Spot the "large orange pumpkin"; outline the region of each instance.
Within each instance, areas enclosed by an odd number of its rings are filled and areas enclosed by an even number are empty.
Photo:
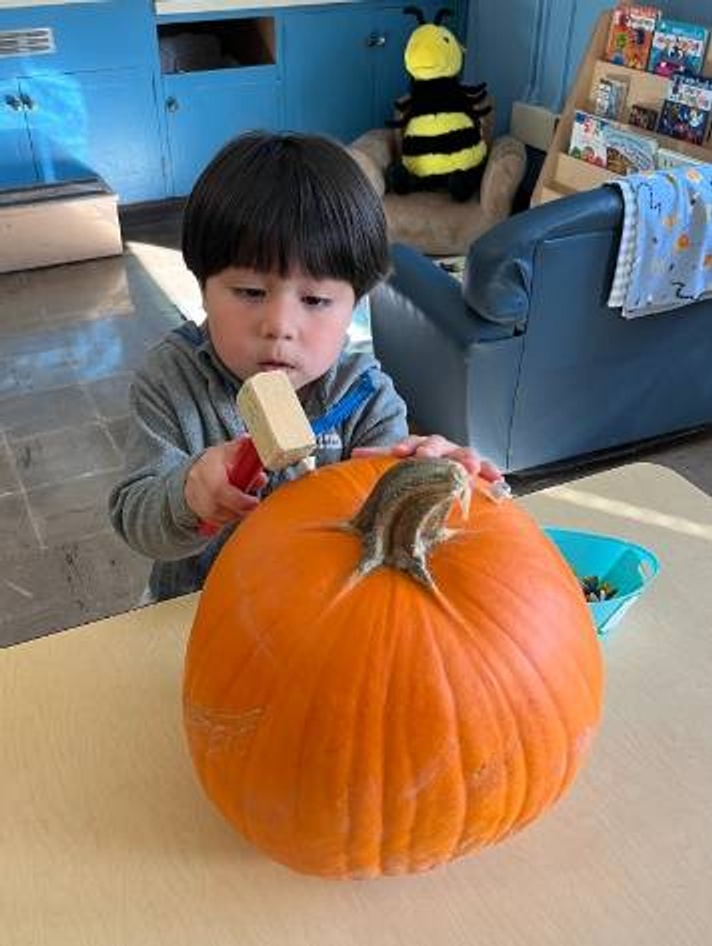
[[[475,489],[467,514],[453,507],[443,534],[441,522],[457,497],[465,507],[467,482],[461,467],[449,461],[395,461],[381,458],[353,460],[326,468],[277,490],[249,517],[220,552],[202,595],[185,659],[184,718],[194,764],[207,795],[243,835],[273,858],[300,871],[335,877],[360,877],[421,871],[500,841],[534,820],[562,794],[577,772],[601,716],[602,662],[598,641],[579,584],[552,543],[514,500],[496,504]],[[378,480],[377,496],[355,515]]]

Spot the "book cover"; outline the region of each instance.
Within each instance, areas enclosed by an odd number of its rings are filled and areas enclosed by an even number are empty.
[[[582,111],[575,110],[569,149],[569,155],[601,167],[606,167],[606,148],[604,130],[609,123],[604,119]]]
[[[648,67],[648,71],[667,77],[680,73],[695,75],[700,73],[703,65],[708,39],[708,31],[704,26],[661,18],[653,36]]]
[[[608,119],[615,120],[621,117],[628,91],[628,83],[624,80],[608,76],[604,76],[599,79],[594,91],[593,102],[593,110],[595,115]]]
[[[652,131],[656,130],[659,118],[659,114],[658,110],[650,106],[635,103],[629,108],[628,124]]]
[[[605,129],[604,136],[606,147],[606,167],[614,172],[623,175],[656,169],[656,155],[658,148],[657,140],[609,124]]]
[[[703,145],[707,132],[710,119],[710,112],[690,106],[686,104],[669,100],[665,100],[663,104],[658,125],[657,131],[662,134],[698,145]]]
[[[669,91],[666,99],[706,111],[712,111],[712,79],[703,77],[695,77],[679,74],[672,78]]]
[[[699,165],[707,163],[683,153],[664,148],[658,148],[657,157],[657,167],[660,169],[668,169],[683,166],[690,166]]]
[[[612,14],[604,58],[613,63],[635,69],[645,70],[647,65],[656,26],[662,11],[655,6],[631,5],[623,5],[615,8]]]

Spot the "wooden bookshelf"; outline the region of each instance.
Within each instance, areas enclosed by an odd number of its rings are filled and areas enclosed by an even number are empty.
[[[614,172],[568,155],[574,114],[577,109],[593,113],[593,94],[600,77],[624,78],[628,83],[628,92],[623,113],[624,119],[632,104],[648,105],[659,111],[666,96],[669,80],[655,74],[614,64],[603,59],[612,12],[608,10],[600,14],[590,43],[562,113],[532,196],[532,206],[579,191],[591,189],[620,176]],[[683,153],[700,160],[712,163],[712,144],[709,133],[705,145],[699,146],[619,121],[620,127],[657,139],[661,147]],[[712,41],[707,51],[703,72],[705,77],[712,77]]]

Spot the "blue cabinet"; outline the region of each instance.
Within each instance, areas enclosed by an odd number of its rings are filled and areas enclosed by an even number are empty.
[[[301,9],[285,15],[284,34],[284,70],[286,115],[289,127],[299,131],[316,131],[330,134],[345,141],[352,139],[371,123],[373,111],[370,70],[370,58],[376,39],[371,27],[372,15],[370,10],[350,5],[328,9]]]
[[[139,201],[165,195],[155,98],[151,73],[147,68],[83,73],[52,73],[19,79],[21,98],[32,148],[36,180],[43,183],[76,179],[96,175],[102,177],[118,195],[121,202]]]
[[[282,117],[277,85],[274,79],[249,77],[250,70],[232,69],[221,71],[196,72],[163,77],[163,90],[165,101],[167,134],[171,179],[171,194],[186,195],[203,168],[226,141],[243,131],[255,128],[279,128]]]
[[[106,0],[94,3],[71,3],[0,10],[3,55],[0,59],[0,187],[59,181],[94,175],[102,176],[123,203],[166,196],[154,73],[155,40],[151,5],[145,0]]]
[[[7,186],[23,186],[36,182],[36,174],[30,140],[19,83],[14,80],[0,80],[0,182]]]
[[[171,196],[182,196],[188,193],[202,170],[223,144],[243,131],[256,128],[273,129],[283,127],[284,118],[280,76],[280,21],[278,15],[206,14],[200,16],[161,17],[156,26],[158,48],[165,148],[168,164],[168,185]]]
[[[356,3],[334,7],[295,9],[284,16],[284,78],[287,122],[291,128],[326,133],[348,142],[370,128],[382,126],[393,114],[393,101],[407,92],[409,80],[402,60],[407,39],[417,24],[413,16],[404,14],[402,5],[387,6]],[[434,15],[435,5],[427,3],[420,5],[428,20]]]

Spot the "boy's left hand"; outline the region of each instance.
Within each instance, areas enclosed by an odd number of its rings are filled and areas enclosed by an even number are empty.
[[[461,463],[473,481],[478,475],[489,482],[495,482],[502,479],[503,475],[497,466],[488,460],[480,458],[476,451],[468,447],[459,446],[440,435],[421,436],[417,435],[411,435],[389,447],[356,447],[351,453],[352,457],[364,457],[380,455],[389,455],[401,458],[410,457],[445,457]]]

